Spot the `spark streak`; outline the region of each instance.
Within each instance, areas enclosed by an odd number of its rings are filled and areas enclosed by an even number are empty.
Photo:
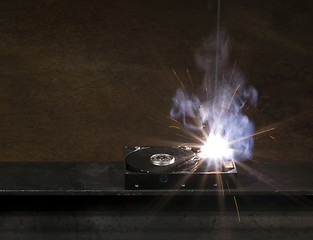
[[[189,71],[187,67],[186,66],[186,71],[188,75],[192,89],[193,92],[195,92],[195,91],[192,79]]]
[[[183,83],[179,77],[173,67],[172,70],[172,71],[176,78],[179,82],[180,84],[183,88],[184,90],[185,88],[185,87]]]
[[[233,94],[230,102],[227,109],[229,110],[230,107],[233,101],[234,97],[236,93],[240,87],[240,85],[238,85],[238,86],[235,90]]]
[[[229,145],[234,144],[236,142],[249,138],[254,136],[259,135],[266,132],[274,130],[276,128],[269,128],[271,129],[264,130],[250,135],[237,139],[233,141],[229,142]]]
[[[238,221],[240,222],[240,215],[238,205],[236,199],[236,198],[237,197],[233,196],[235,204],[238,217]],[[227,179],[225,179],[226,183],[229,193],[231,192],[230,189]]]
[[[175,122],[180,124],[181,123],[177,120],[169,116],[166,117],[174,121]]]
[[[172,126],[172,125],[167,127],[172,128],[181,129],[181,128],[177,126]]]
[[[247,102],[247,101],[246,99],[240,108],[240,110],[244,107]]]
[[[233,196],[234,200],[235,203],[238,216],[238,220],[240,223],[240,216],[238,207],[235,195],[234,198]]]
[[[231,75],[229,82],[231,82],[233,77],[236,66],[237,62],[237,59],[236,59],[234,64],[233,67]]]
[[[227,179],[225,179],[226,183],[229,193],[230,193],[230,189]]]
[[[273,139],[275,141],[277,140],[271,135],[268,136]]]

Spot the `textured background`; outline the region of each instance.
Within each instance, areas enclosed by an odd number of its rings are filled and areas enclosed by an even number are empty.
[[[188,65],[196,86],[200,86],[203,74],[194,67],[194,52],[206,37],[216,29],[216,1],[183,1],[179,0],[157,1],[104,1],[88,0],[10,1],[0,1],[0,161],[122,161],[122,146],[127,145],[167,145],[169,141],[184,141],[176,134],[178,130],[166,128],[169,123],[165,117],[170,109],[172,97],[178,84],[171,74],[172,66],[186,80],[185,67]],[[221,27],[226,29],[232,41],[232,62],[237,58],[239,67],[245,75],[249,84],[255,85],[259,92],[259,104],[257,109],[250,109],[246,112],[256,124],[257,130],[272,126],[278,127],[272,134],[276,141],[265,135],[256,139],[254,154],[257,161],[266,158],[276,160],[312,160],[313,148],[312,135],[313,131],[312,110],[313,103],[312,56],[312,1],[274,1],[222,0]]]

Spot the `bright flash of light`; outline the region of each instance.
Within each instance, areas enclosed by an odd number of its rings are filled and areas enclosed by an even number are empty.
[[[223,136],[213,134],[211,133],[206,140],[204,144],[204,145],[201,146],[200,151],[198,155],[203,159],[208,159],[217,161],[219,160],[228,159],[232,159],[233,157],[233,149],[230,148],[227,139],[222,137]]]

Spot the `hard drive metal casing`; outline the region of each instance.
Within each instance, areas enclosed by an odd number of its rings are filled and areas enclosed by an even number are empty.
[[[174,147],[155,147],[144,146],[140,147],[125,147],[124,150],[125,174],[125,189],[130,190],[146,190],[161,189],[165,190],[176,189],[221,189],[226,181],[230,188],[236,187],[237,169],[234,160],[228,160],[220,163],[220,167],[217,169],[207,169],[203,161],[195,168],[188,170],[181,170],[176,171],[166,169],[161,166],[157,172],[143,171],[137,171],[129,164],[128,157],[131,154],[135,154],[144,149],[152,148],[166,154],[166,149],[170,149],[174,152],[183,147],[172,146]],[[149,160],[145,159],[140,159],[135,161],[139,163]]]

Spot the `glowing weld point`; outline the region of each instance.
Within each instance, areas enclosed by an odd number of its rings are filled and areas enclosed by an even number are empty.
[[[200,149],[198,156],[204,159],[218,160],[231,159],[233,156],[233,149],[230,148],[227,140],[224,138],[218,135],[210,134],[205,143]]]

